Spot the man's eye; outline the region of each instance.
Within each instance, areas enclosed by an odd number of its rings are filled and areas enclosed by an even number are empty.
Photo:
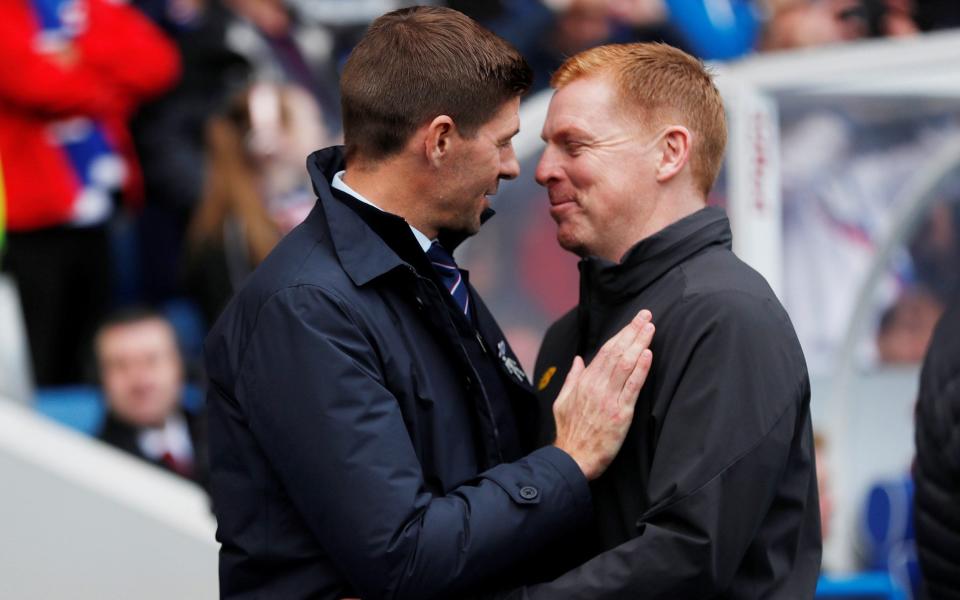
[[[567,142],[564,146],[567,153],[571,155],[575,156],[581,152],[582,148],[582,144],[575,142]]]

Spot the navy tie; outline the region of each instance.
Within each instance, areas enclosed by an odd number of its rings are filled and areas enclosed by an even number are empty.
[[[429,259],[440,279],[464,314],[470,320],[469,303],[469,294],[461,273],[450,253],[437,242],[433,242],[427,253]]]

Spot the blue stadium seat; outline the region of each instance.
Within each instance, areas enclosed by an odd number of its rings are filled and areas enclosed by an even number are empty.
[[[105,417],[106,411],[102,395],[97,387],[85,385],[41,388],[36,391],[34,399],[34,407],[40,413],[61,424],[85,434],[93,436],[98,433]],[[202,408],[204,400],[202,391],[196,385],[187,385],[183,391],[182,405],[187,412],[197,412]]]
[[[816,600],[908,600],[908,595],[891,577],[887,572],[867,572],[853,575],[840,577],[822,576],[817,584]]]
[[[105,416],[105,407],[99,389],[93,386],[81,386],[74,386],[39,388],[36,392],[34,405],[37,411],[54,420],[68,427],[89,435],[95,435],[99,430]]]

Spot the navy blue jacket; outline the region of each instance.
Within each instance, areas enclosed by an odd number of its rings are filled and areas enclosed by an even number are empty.
[[[524,376],[511,368],[515,359],[496,324],[473,290],[476,330],[458,316],[404,221],[330,190],[328,181],[344,166],[340,149],[332,148],[312,154],[307,163],[320,201],[305,222],[281,241],[228,306],[209,335],[205,349],[209,378],[211,488],[218,520],[221,595],[226,598],[449,598],[475,593],[510,582],[520,564],[589,521],[592,510],[587,482],[572,458],[552,446],[531,452],[538,405]],[[484,370],[477,355],[496,367]]]

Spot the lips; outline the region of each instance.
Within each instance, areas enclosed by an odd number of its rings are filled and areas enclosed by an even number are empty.
[[[552,190],[548,190],[548,195],[551,207],[557,207],[569,204],[575,204],[576,200],[574,197],[561,194]]]

